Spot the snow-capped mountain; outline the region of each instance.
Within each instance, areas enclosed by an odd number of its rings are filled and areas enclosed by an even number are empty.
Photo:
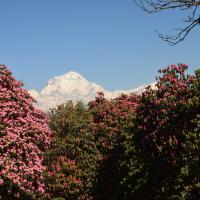
[[[66,102],[69,100],[75,101],[75,102],[80,100],[86,103],[94,99],[98,91],[99,92],[103,92],[106,98],[110,98],[108,99],[114,98],[118,96],[122,93],[128,94],[133,93],[138,93],[136,94],[143,92],[148,84],[143,85],[138,88],[132,90],[128,90],[126,91],[120,90],[112,92],[104,89],[102,86],[95,83],[87,80],[82,76],[74,71],[70,71],[70,72],[64,74],[60,76],[57,76],[49,80],[47,86],[45,87],[39,92],[33,89],[28,92],[37,100],[37,106],[43,109],[43,110],[47,110],[50,108],[56,107],[56,106]],[[155,87],[155,83],[153,83],[151,87]]]

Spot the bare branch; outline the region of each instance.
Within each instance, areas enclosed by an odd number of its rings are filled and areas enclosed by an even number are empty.
[[[180,31],[176,34],[171,36],[168,35],[164,36],[164,35],[157,32],[158,33],[160,38],[165,41],[169,43],[169,44],[173,46],[174,45],[175,45],[180,42],[183,41],[190,32],[195,26],[199,25],[200,18],[197,19],[192,22],[189,22],[191,23],[187,26],[185,26],[187,27],[176,29]]]
[[[170,45],[174,45],[182,41],[186,38],[193,28],[194,28],[198,25],[200,25],[200,15],[197,15],[197,11],[200,6],[200,0],[133,0],[137,6],[138,6],[146,12],[149,13],[154,13],[165,10],[175,9],[179,9],[183,11],[191,11],[191,13],[186,15],[187,16],[184,21],[185,23],[189,23],[189,25],[176,29],[177,33],[173,35],[164,35],[157,32],[162,40],[167,41]]]

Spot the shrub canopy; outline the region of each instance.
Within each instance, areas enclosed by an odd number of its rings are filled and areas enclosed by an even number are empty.
[[[43,174],[45,168],[42,163],[43,161],[43,152],[48,149],[50,142],[50,131],[48,127],[48,119],[45,113],[34,107],[34,101],[27,91],[22,88],[22,82],[16,81],[6,66],[0,64],[0,194],[3,199],[7,199],[17,197],[22,198],[22,195],[26,193],[30,194],[34,192],[40,193],[44,193]]]

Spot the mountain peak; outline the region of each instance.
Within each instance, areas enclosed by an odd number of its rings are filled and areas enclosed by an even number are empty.
[[[146,84],[141,86],[141,87],[131,90],[115,91],[112,92],[104,89],[102,86],[87,80],[81,75],[78,73],[74,71],[70,71],[62,75],[53,77],[52,79],[49,79],[48,84],[39,92],[35,90],[31,90],[29,91],[32,97],[33,96],[37,101],[37,105],[41,108],[45,110],[56,107],[56,106],[66,102],[69,100],[76,102],[80,100],[86,103],[92,100],[96,97],[98,91],[99,92],[103,92],[106,98],[110,99],[118,96],[122,93],[127,94],[134,93],[139,94],[145,90]],[[150,84],[155,87],[153,82],[153,84]]]
[[[67,78],[72,79],[84,79],[84,77],[78,73],[74,71],[70,71],[66,73],[63,75]]]

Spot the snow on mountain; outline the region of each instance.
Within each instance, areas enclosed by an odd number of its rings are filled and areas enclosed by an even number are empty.
[[[128,90],[117,90],[111,93],[116,97],[119,96],[122,94],[132,94],[132,93],[136,94],[140,94],[146,90],[144,89],[148,86],[151,86],[152,89],[156,89],[156,82],[154,82],[150,84],[144,84],[134,89]]]
[[[33,89],[31,90],[29,90],[30,95],[34,98],[37,99],[40,95],[40,93]]]
[[[77,73],[73,71],[64,74],[60,76],[56,76],[48,81],[48,83],[46,87],[45,87],[39,92],[33,89],[28,92],[37,100],[37,106],[43,109],[44,110],[48,110],[49,108],[53,108],[59,105],[68,101],[69,100],[76,102],[81,100],[85,103],[89,102],[89,101],[94,99],[97,94],[97,92],[103,92],[106,98],[110,99],[118,96],[122,93],[128,94],[132,93],[136,93],[138,94],[144,91],[147,85],[143,85],[138,88],[132,90],[128,90],[126,91],[120,90],[112,92],[105,90],[102,86],[97,84],[93,82],[87,81],[84,77]],[[152,84],[152,86],[155,87],[155,83]]]

